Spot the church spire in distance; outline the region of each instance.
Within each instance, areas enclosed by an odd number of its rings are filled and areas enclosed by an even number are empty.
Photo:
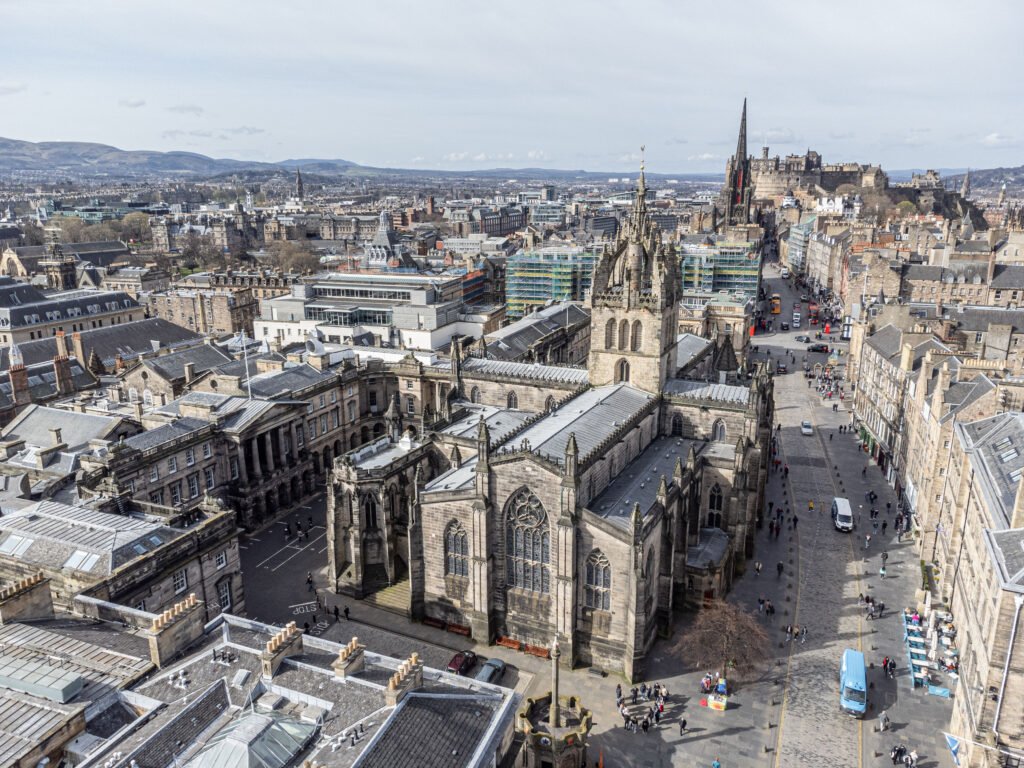
[[[741,120],[738,137],[736,153],[735,157],[737,162],[741,162],[747,158],[747,99],[744,97]]]

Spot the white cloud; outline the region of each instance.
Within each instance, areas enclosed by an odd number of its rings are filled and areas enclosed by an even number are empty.
[[[212,131],[204,130],[188,130],[173,129],[163,131],[161,136],[166,139],[176,139],[184,137],[209,138],[213,137]]]
[[[993,147],[1005,147],[1017,145],[1017,139],[997,132],[993,132],[981,138],[981,143],[986,146]]]
[[[442,160],[449,162],[460,162],[464,161],[470,157],[470,153],[464,151],[462,152],[450,152],[442,156]]]
[[[800,140],[791,129],[785,128],[770,128],[762,132],[764,139],[767,144],[789,144],[798,143]]]
[[[706,152],[690,156],[686,159],[691,162],[703,162],[722,159],[720,155],[713,153]]]
[[[122,99],[117,103],[122,107],[132,109],[140,108],[146,104],[145,99]]]
[[[670,145],[681,145],[689,143],[688,140],[689,139],[678,137],[668,139],[666,143]]]
[[[255,135],[265,133],[265,129],[252,126],[243,125],[238,127],[226,129],[226,132],[237,135]]]
[[[540,161],[544,161],[549,159],[547,153],[543,150],[530,150],[525,154],[528,160]]]
[[[627,153],[622,155],[617,158],[618,162],[623,163],[639,163],[642,158],[641,154],[637,153]]]
[[[421,163],[425,162],[425,158],[422,156],[416,156],[409,161],[412,163]]]
[[[0,96],[12,95],[27,90],[27,85],[20,83],[0,83]]]
[[[204,111],[202,107],[192,104],[181,104],[168,107],[167,110],[168,111],[180,114],[188,114],[196,116],[202,115]]]

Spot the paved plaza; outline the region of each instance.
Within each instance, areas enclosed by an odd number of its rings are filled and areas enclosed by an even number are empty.
[[[911,542],[896,543],[893,527],[897,499],[851,434],[839,434],[838,426],[849,423],[848,396],[837,413],[810,388],[800,371],[805,346],[794,341],[795,332],[755,337],[761,359],[793,351],[790,373],[776,377],[776,419],[782,460],[791,471],[770,473],[766,499],[788,511],[781,535],[771,538],[766,524],[758,530],[754,560],[765,565],[760,577],[751,568],[736,582],[728,600],[758,615],[758,596],[774,601],[777,613],[768,629],[772,648],[762,667],[741,677],[727,712],[700,707],[699,681],[706,669],[696,669],[676,639],[691,617],[682,615],[672,637],[657,642],[650,661],[650,680],[669,687],[665,718],[648,734],[626,732],[615,706],[615,685],[626,681],[584,669],[562,674],[564,690],[578,693],[595,714],[589,759],[604,757],[604,766],[709,766],[717,757],[724,768],[812,766],[860,767],[887,764],[890,746],[899,742],[918,751],[922,768],[954,765],[940,733],[949,720],[952,702],[911,687],[902,646],[901,608],[913,605],[920,565]],[[454,651],[469,647],[484,657],[500,657],[511,666],[505,683],[528,695],[546,691],[550,682],[544,661],[495,646],[480,645],[437,629],[409,622],[359,601],[327,593],[323,573],[326,561],[325,504],[321,495],[306,506],[243,541],[242,560],[250,615],[264,621],[310,623],[310,630],[334,640],[365,639],[373,650],[402,657],[418,650],[430,666],[443,667]],[[863,721],[850,718],[838,710],[838,665],[844,648],[862,649],[869,665],[869,713]],[[834,496],[848,497],[858,519],[854,533],[835,531],[828,511]],[[872,531],[864,494],[873,489],[878,495],[876,506],[888,522],[887,535],[874,534],[869,549],[864,548],[864,534]],[[886,603],[886,616],[868,621],[857,601],[861,593]],[[895,656],[900,667],[895,681],[887,680],[878,668],[885,655]],[[807,627],[806,641],[786,643],[785,627],[790,624]],[[285,522],[301,522],[309,537],[285,539]],[[892,732],[877,732],[877,714],[884,708],[891,718]],[[780,290],[788,307],[796,297],[777,280],[768,291]],[[801,435],[800,422],[808,418],[814,423],[814,435]],[[888,577],[879,577],[882,551],[888,552]],[[639,715],[653,703],[630,706]],[[315,581],[311,592],[305,581],[310,571]],[[783,577],[776,577],[776,563],[783,562]],[[679,724],[684,717],[689,729],[680,735]],[[812,362],[823,361],[825,355],[808,355]],[[339,605],[340,619],[334,620],[333,606]]]

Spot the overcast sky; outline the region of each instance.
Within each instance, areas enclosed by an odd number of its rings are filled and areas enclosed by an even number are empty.
[[[636,169],[640,145],[645,144],[649,169],[656,172],[720,171],[734,148],[742,99],[749,97],[749,148],[755,155],[766,138],[774,154],[818,149],[827,161],[881,162],[886,168],[1020,165],[1024,162],[1023,5],[1015,0],[959,2],[791,0],[646,1],[552,0],[413,2],[337,0],[178,0],[168,3],[115,0],[0,0],[4,53],[0,77],[0,135],[17,139],[94,141],[129,149],[190,150],[218,157],[271,160],[301,157],[342,158],[366,165],[458,169],[527,166],[615,171]]]

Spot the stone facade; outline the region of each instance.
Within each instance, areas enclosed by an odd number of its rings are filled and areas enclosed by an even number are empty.
[[[192,290],[182,289],[160,293],[148,294],[144,299],[150,316],[159,317],[205,335],[221,336],[237,334],[242,330],[251,337],[253,332],[253,321],[259,310],[259,303],[248,289],[236,290]]]
[[[663,245],[646,212],[644,177],[620,239],[600,255],[589,305],[593,329],[588,371],[462,358],[455,344],[449,371],[419,364],[411,357],[391,370],[397,382],[385,417],[385,435],[334,462],[328,499],[329,578],[335,590],[362,596],[387,584],[405,584],[408,614],[517,647],[547,645],[555,634],[566,664],[592,664],[639,678],[659,628],[670,625],[674,611],[722,596],[748,552],[766,473],[766,446],[772,418],[770,381],[759,372],[748,387],[736,385],[734,372],[719,388],[675,378],[679,284],[677,255]]]

